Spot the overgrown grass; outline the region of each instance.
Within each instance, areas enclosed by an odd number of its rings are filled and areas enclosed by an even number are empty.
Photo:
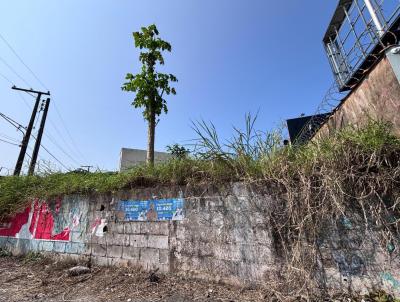
[[[250,115],[246,117],[246,127],[244,131],[234,128],[235,134],[233,138],[225,143],[221,143],[214,125],[201,122],[194,125],[194,129],[198,135],[193,156],[179,159],[173,159],[167,162],[157,164],[153,167],[143,165],[121,173],[56,173],[42,176],[0,177],[0,217],[4,217],[24,208],[32,198],[51,198],[71,194],[106,193],[143,186],[160,185],[183,185],[189,183],[216,183],[238,181],[279,181],[279,178],[295,177],[300,171],[305,172],[313,167],[347,157],[356,149],[358,153],[366,155],[395,152],[400,151],[400,140],[391,134],[390,125],[384,123],[372,121],[362,129],[348,128],[328,138],[310,143],[303,146],[283,146],[281,131],[265,133],[254,130],[254,120]]]
[[[232,180],[231,175],[224,169],[224,165],[209,161],[188,158],[186,159],[174,159],[162,164],[157,164],[153,167],[143,166],[139,166],[123,173],[90,173],[86,174],[78,173],[56,173],[44,176],[0,177],[0,217],[4,217],[24,208],[34,198],[41,198],[43,199],[77,193],[81,194],[113,192],[124,189],[129,189],[142,186],[163,185],[174,185],[185,184],[193,180],[199,180],[205,182],[224,181],[228,181]]]
[[[239,181],[259,184],[276,201],[265,218],[273,233],[274,245],[282,259],[283,266],[280,278],[270,281],[269,286],[274,293],[283,302],[287,296],[301,295],[321,286],[316,283],[321,258],[319,243],[325,229],[336,225],[340,219],[359,219],[357,223],[365,226],[365,231],[374,230],[378,237],[381,250],[387,250],[387,246],[400,246],[400,139],[393,135],[389,124],[370,120],[363,128],[349,127],[326,138],[312,141],[304,146],[283,146],[281,131],[266,133],[255,130],[255,119],[247,115],[245,130],[234,128],[234,137],[222,142],[214,125],[202,122],[195,123],[193,127],[198,136],[192,156],[175,159],[153,166],[139,166],[125,173],[54,174],[45,176],[9,177],[0,178],[0,217],[6,216],[26,206],[32,198],[47,198],[76,193],[102,193],[153,185],[177,185],[207,183],[222,183]]]

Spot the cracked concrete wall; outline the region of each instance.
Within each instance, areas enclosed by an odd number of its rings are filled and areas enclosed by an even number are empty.
[[[16,215],[18,224],[12,221],[0,223],[0,247],[5,248],[15,253],[26,253],[30,251],[38,251],[78,258],[102,265],[139,266],[147,270],[158,269],[162,272],[232,284],[267,284],[268,280],[277,277],[282,266],[282,258],[275,246],[272,230],[268,218],[276,202],[259,187],[236,183],[217,187],[209,185],[194,187],[187,186],[142,188],[111,194],[84,196],[74,195],[55,200],[41,201],[47,206],[32,206],[30,210]],[[320,272],[317,276],[322,286],[341,291],[355,290],[360,291],[382,288],[400,295],[400,262],[398,242],[389,252],[381,249],[373,229],[366,231],[364,222],[356,217],[350,217],[334,226],[328,226],[318,244],[321,252]],[[127,221],[120,211],[117,203],[122,200],[141,200],[173,198],[184,197],[184,219],[180,221]],[[43,232],[38,235],[29,234],[29,224],[37,226],[42,225]],[[43,214],[30,215],[26,213],[43,209]],[[35,224],[34,217],[39,217]]]
[[[185,187],[145,189],[128,192],[106,197],[98,196],[91,200],[93,210],[89,220],[94,221],[101,219],[107,219],[107,230],[102,237],[96,236],[91,236],[89,245],[90,249],[89,253],[94,261],[103,264],[138,265],[149,270],[157,268],[164,272],[172,272],[186,276],[240,284],[247,282],[262,281],[265,273],[271,268],[274,261],[271,249],[271,239],[268,228],[263,217],[263,211],[268,211],[268,199],[254,195],[249,199],[250,192],[245,186],[235,185],[220,189],[205,187],[201,190]],[[125,221],[117,211],[118,200],[145,200],[156,196],[158,198],[172,198],[183,195],[185,219],[181,221],[157,221],[153,222]],[[261,212],[253,211],[256,207],[263,208]],[[104,211],[98,211],[103,207]]]

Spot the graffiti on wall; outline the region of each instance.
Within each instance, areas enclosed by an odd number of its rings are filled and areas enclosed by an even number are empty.
[[[98,237],[103,237],[107,229],[107,219],[97,217],[94,221],[91,227],[92,231],[92,235],[94,235]]]
[[[121,218],[126,221],[152,221],[175,220],[183,220],[184,216],[183,211],[184,201],[181,197],[176,199],[170,199],[148,200],[141,201],[131,200],[123,200],[119,202],[117,210],[121,213]]]
[[[347,254],[341,251],[334,251],[332,254],[333,258],[337,264],[339,269],[339,270],[343,276],[350,276],[361,275],[364,273],[365,269],[364,261],[357,255],[355,254]]]
[[[23,227],[24,225],[26,229],[26,224],[31,220],[31,216],[32,216],[30,206],[23,211],[24,212],[17,213],[14,217],[3,220],[0,224],[0,236],[20,237],[19,236],[19,234]]]
[[[78,207],[75,207],[68,203],[63,203],[61,198],[60,198],[50,204],[44,201],[36,200],[22,212],[17,214],[13,217],[6,220],[0,223],[0,236],[5,236],[26,239],[40,239],[64,241],[71,241],[71,233],[78,230],[82,219],[83,210]]]
[[[398,289],[400,289],[400,281],[396,280],[391,273],[386,272],[382,274],[382,279],[390,284],[393,288]]]

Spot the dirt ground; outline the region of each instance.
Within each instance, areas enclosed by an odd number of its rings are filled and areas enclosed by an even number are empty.
[[[0,257],[0,302],[37,301],[101,302],[106,301],[146,302],[155,301],[181,302],[194,301],[268,301],[261,290],[245,288],[236,288],[218,284],[212,284],[208,282],[184,280],[180,278],[171,276],[160,276],[159,282],[150,282],[149,273],[132,268],[92,267],[90,273],[78,276],[69,276],[68,269],[77,263],[58,262],[47,258],[30,258]]]
[[[117,302],[154,302],[158,301],[175,302],[191,302],[195,301],[218,302],[267,301],[275,302],[280,301],[265,290],[253,288],[241,288],[202,281],[184,279],[176,276],[155,274],[156,278],[151,278],[150,272],[145,272],[138,268],[92,267],[89,273],[76,276],[70,276],[69,269],[80,264],[75,262],[66,262],[44,257],[39,254],[30,254],[22,258],[11,257],[0,250],[0,302],[21,302],[25,301],[50,302],[60,301],[65,302],[104,302],[108,301]],[[400,302],[399,300],[378,292],[367,297],[350,298],[340,295],[333,299],[319,298],[313,301],[328,302]],[[308,301],[297,296],[294,301]]]

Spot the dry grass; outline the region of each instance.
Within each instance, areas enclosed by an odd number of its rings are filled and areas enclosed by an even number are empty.
[[[206,182],[223,183],[234,181],[257,183],[278,201],[267,218],[273,230],[274,244],[285,265],[279,278],[269,288],[280,301],[299,296],[312,296],[314,290],[321,287],[316,277],[319,273],[321,258],[318,242],[326,230],[344,220],[358,224],[377,235],[381,250],[387,250],[389,246],[398,247],[400,243],[399,223],[400,219],[400,140],[391,134],[390,125],[372,120],[362,129],[349,128],[321,141],[312,142],[304,146],[281,146],[280,132],[264,133],[254,130],[254,120],[248,116],[245,130],[235,129],[235,136],[229,142],[221,142],[214,127],[203,122],[193,126],[198,134],[194,156],[175,160],[152,167],[138,167],[126,173],[112,174],[60,174],[32,177],[7,177],[0,179],[0,215],[7,215],[24,206],[33,197],[48,197],[73,193],[110,192],[142,185],[163,184],[180,184]]]

